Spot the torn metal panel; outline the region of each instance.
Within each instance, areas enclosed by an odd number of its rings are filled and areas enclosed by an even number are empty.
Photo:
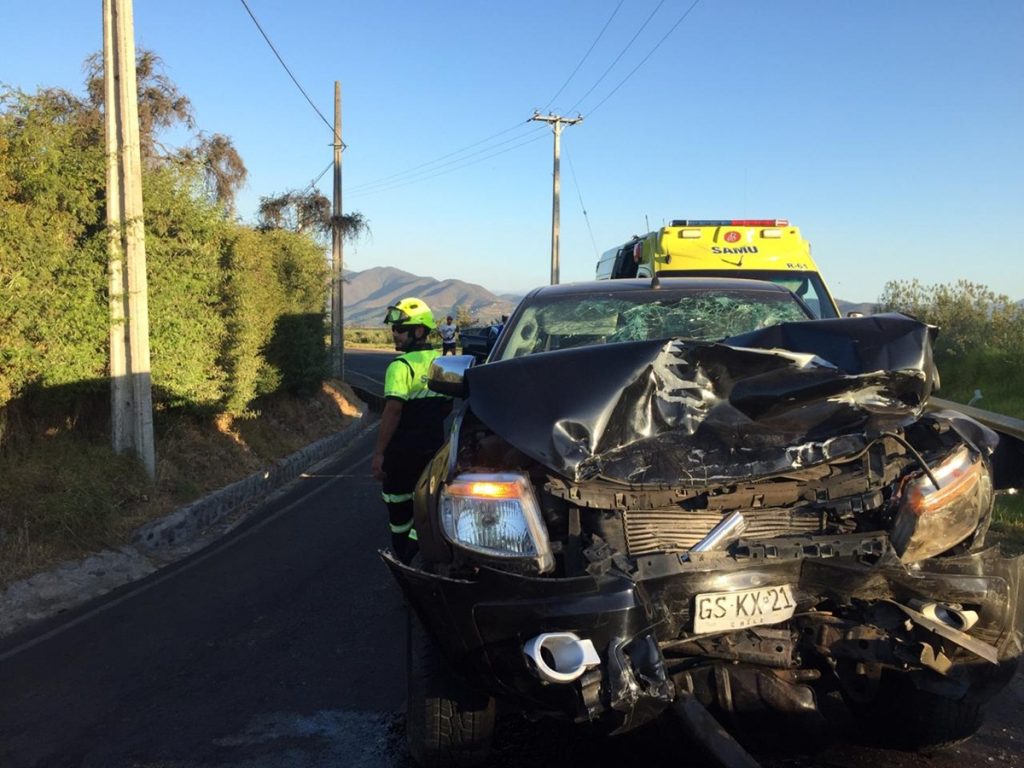
[[[902,315],[878,315],[869,317],[787,323],[715,342],[685,341],[645,341],[587,346],[560,351],[557,355],[533,354],[467,370],[470,409],[494,432],[553,471],[577,481],[600,477],[623,483],[687,486],[768,476],[858,453],[878,434],[904,426],[918,418],[938,378],[930,352],[934,328]]]
[[[959,646],[992,664],[999,664],[998,648],[973,637],[940,621],[930,618],[919,612],[905,605],[892,601],[890,603],[898,608],[917,625]]]

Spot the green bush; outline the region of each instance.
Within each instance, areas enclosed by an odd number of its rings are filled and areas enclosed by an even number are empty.
[[[93,381],[103,376],[106,365],[108,314],[105,296],[106,266],[105,242],[99,191],[105,181],[102,146],[91,141],[92,127],[82,119],[79,101],[61,92],[44,91],[34,97],[15,91],[0,92],[0,294],[0,407],[30,384],[59,385]]]
[[[925,286],[915,281],[887,283],[879,303],[884,311],[902,311],[939,328],[934,358],[941,374],[941,397],[960,402],[967,402],[981,389],[983,399],[976,404],[984,409],[1024,418],[1024,398],[1019,391],[1019,383],[1024,375],[1024,308],[1004,295],[998,295],[985,287],[962,280],[950,285]]]
[[[900,311],[939,327],[940,331],[936,347],[937,355],[955,357],[979,349],[987,349],[1019,358],[1024,350],[1024,308],[1013,302],[1005,295],[998,295],[984,286],[960,280],[953,284],[925,286],[914,280],[909,282],[895,281],[888,282],[879,301],[882,311]]]
[[[224,258],[224,294],[227,336],[221,360],[228,377],[224,404],[227,411],[236,415],[244,412],[250,402],[259,395],[277,389],[281,378],[272,372],[261,353],[271,338],[275,319],[282,311],[275,281],[270,280],[262,234],[250,229],[238,228],[225,243]]]
[[[183,169],[163,168],[152,171],[145,176],[146,251],[149,297],[151,362],[153,373],[154,399],[166,405],[206,409],[217,407],[225,400],[227,374],[218,363],[227,337],[222,286],[221,250],[228,226],[215,205],[192,192],[197,178]]]
[[[209,196],[203,166],[197,162],[145,162],[144,193],[151,366],[155,403],[162,406],[241,413],[253,399],[283,386],[294,392],[314,392],[324,375],[323,308],[328,276],[322,249],[310,236],[280,230],[260,232],[227,221],[223,206]],[[61,91],[43,91],[35,95],[0,91],[0,256],[0,409],[32,388],[56,388],[68,402],[81,390],[93,391],[106,385],[109,340],[108,267],[103,136],[96,107]]]

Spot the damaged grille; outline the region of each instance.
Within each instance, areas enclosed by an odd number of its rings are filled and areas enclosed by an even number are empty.
[[[646,510],[630,510],[623,513],[627,550],[630,557],[660,552],[685,551],[700,542],[724,516],[716,510],[682,510],[677,507],[672,509]],[[767,539],[789,535],[812,535],[826,532],[827,515],[824,511],[793,508],[760,508],[742,510],[748,526],[743,535],[743,539]]]

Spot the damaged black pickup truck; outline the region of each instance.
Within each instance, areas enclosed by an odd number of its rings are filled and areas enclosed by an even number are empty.
[[[496,709],[596,724],[610,734],[626,732],[671,710],[696,734],[715,715],[765,710],[798,716],[815,711],[821,697],[839,692],[870,738],[903,748],[935,747],[969,737],[981,723],[984,706],[1012,677],[1022,650],[1021,558],[1007,558],[985,544],[995,490],[991,461],[998,435],[955,411],[927,412],[925,406],[939,379],[930,352],[935,329],[900,314],[815,321],[799,298],[782,288],[758,281],[690,278],[563,285],[538,289],[523,299],[485,365],[470,366],[470,358],[441,358],[431,373],[431,388],[463,397],[449,441],[421,477],[415,498],[420,560],[408,567],[382,554],[424,630],[411,652],[408,729],[411,753],[423,765],[470,765],[485,760]]]

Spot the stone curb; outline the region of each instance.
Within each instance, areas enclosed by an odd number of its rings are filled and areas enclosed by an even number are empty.
[[[220,489],[203,498],[189,504],[162,518],[143,525],[133,534],[132,543],[148,551],[165,549],[192,540],[197,533],[216,523],[244,503],[278,488],[294,479],[312,465],[338,451],[364,428],[363,418],[335,434],[322,439],[278,460],[270,467]]]
[[[225,487],[162,518],[143,525],[133,534],[133,542],[117,551],[108,550],[92,554],[81,560],[64,562],[53,569],[10,584],[0,595],[0,638],[155,572],[159,567],[191,552],[188,546],[204,530],[220,521],[243,504],[277,489],[299,476],[303,472],[337,452],[368,428],[371,421],[365,413],[359,420],[331,436],[317,441],[274,463],[271,467]],[[380,404],[365,401],[372,411]]]

